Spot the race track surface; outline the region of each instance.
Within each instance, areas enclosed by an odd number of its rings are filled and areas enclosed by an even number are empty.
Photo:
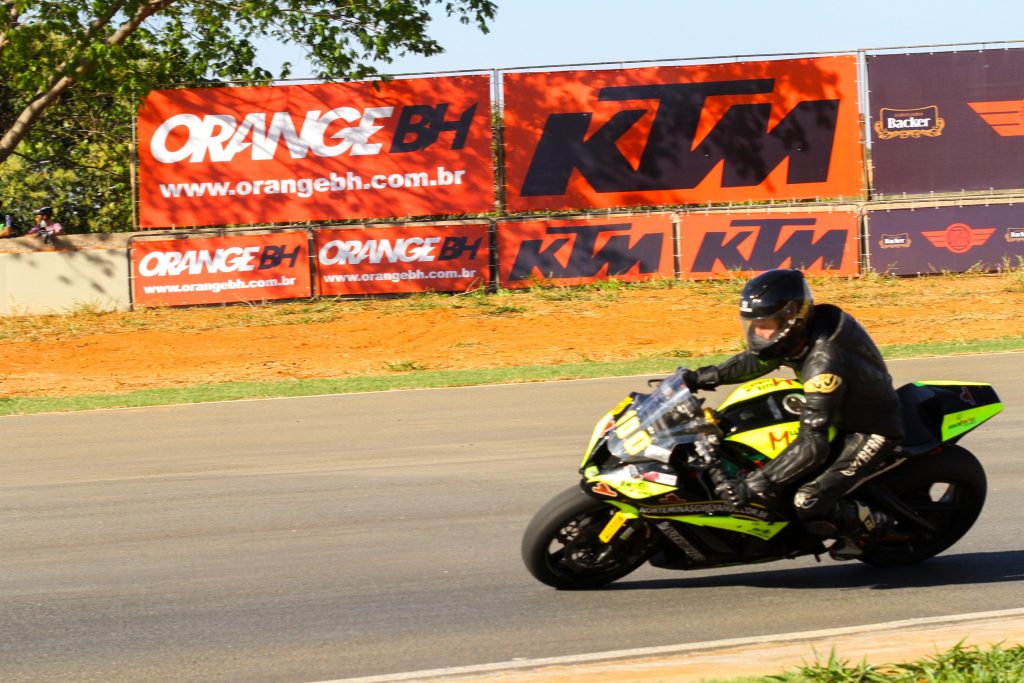
[[[990,486],[987,508],[968,536],[942,556],[913,569],[885,570],[812,558],[690,574],[645,568],[600,592],[557,592],[532,580],[519,560],[519,538],[530,516],[551,496],[574,483],[579,459],[594,421],[627,392],[644,388],[643,378],[630,378],[260,401],[0,418],[3,446],[0,467],[0,681],[317,681],[729,639],[1024,607],[1023,511],[1024,353],[892,362],[897,384],[916,379],[957,379],[994,382],[1007,410],[961,442],[985,464]]]

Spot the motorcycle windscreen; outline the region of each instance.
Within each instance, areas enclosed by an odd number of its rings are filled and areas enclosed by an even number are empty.
[[[687,387],[681,369],[661,382],[653,392],[640,399],[616,421],[608,435],[608,446],[612,455],[624,461],[637,460],[654,460],[667,463],[674,447],[679,444],[693,441],[703,422],[700,402]]]

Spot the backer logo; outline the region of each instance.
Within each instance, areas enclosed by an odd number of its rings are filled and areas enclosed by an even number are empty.
[[[936,248],[945,249],[955,254],[965,253],[976,247],[984,245],[997,228],[972,228],[968,225],[963,223],[953,223],[944,230],[934,231],[922,231],[922,235]]]
[[[880,140],[899,138],[937,137],[941,135],[946,123],[939,115],[937,105],[914,109],[901,109],[881,108],[878,120],[874,123],[874,129]]]
[[[1003,137],[1011,137],[1024,136],[1024,100],[1012,100],[1008,101],[980,102],[967,103],[997,134]]]
[[[1008,228],[1004,236],[1007,242],[1024,242],[1024,228]]]
[[[880,248],[886,249],[897,248],[909,248],[912,243],[909,233],[903,233],[894,235],[882,234],[878,243]]]

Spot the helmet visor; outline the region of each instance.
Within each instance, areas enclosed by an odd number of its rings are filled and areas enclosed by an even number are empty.
[[[783,333],[784,328],[783,321],[776,316],[750,319],[746,318],[741,319],[744,336],[750,349],[757,351],[768,347],[777,341]]]
[[[794,302],[790,302],[780,310],[770,315],[751,317],[741,316],[744,336],[749,348],[754,351],[759,351],[770,348],[785,337],[794,324],[798,306]]]

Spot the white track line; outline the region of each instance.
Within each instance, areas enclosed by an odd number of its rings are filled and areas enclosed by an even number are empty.
[[[970,621],[1011,617],[1024,617],[1024,608],[936,617],[928,617],[865,625],[813,631],[809,631],[643,648],[638,648],[567,656],[532,659],[520,659],[504,662],[427,670],[322,681],[316,683],[392,683],[450,676],[463,676],[511,670],[563,665],[575,665],[620,659],[680,654],[685,653],[791,641],[818,640],[847,635],[854,635],[889,629],[904,629],[934,625],[950,625]]]

